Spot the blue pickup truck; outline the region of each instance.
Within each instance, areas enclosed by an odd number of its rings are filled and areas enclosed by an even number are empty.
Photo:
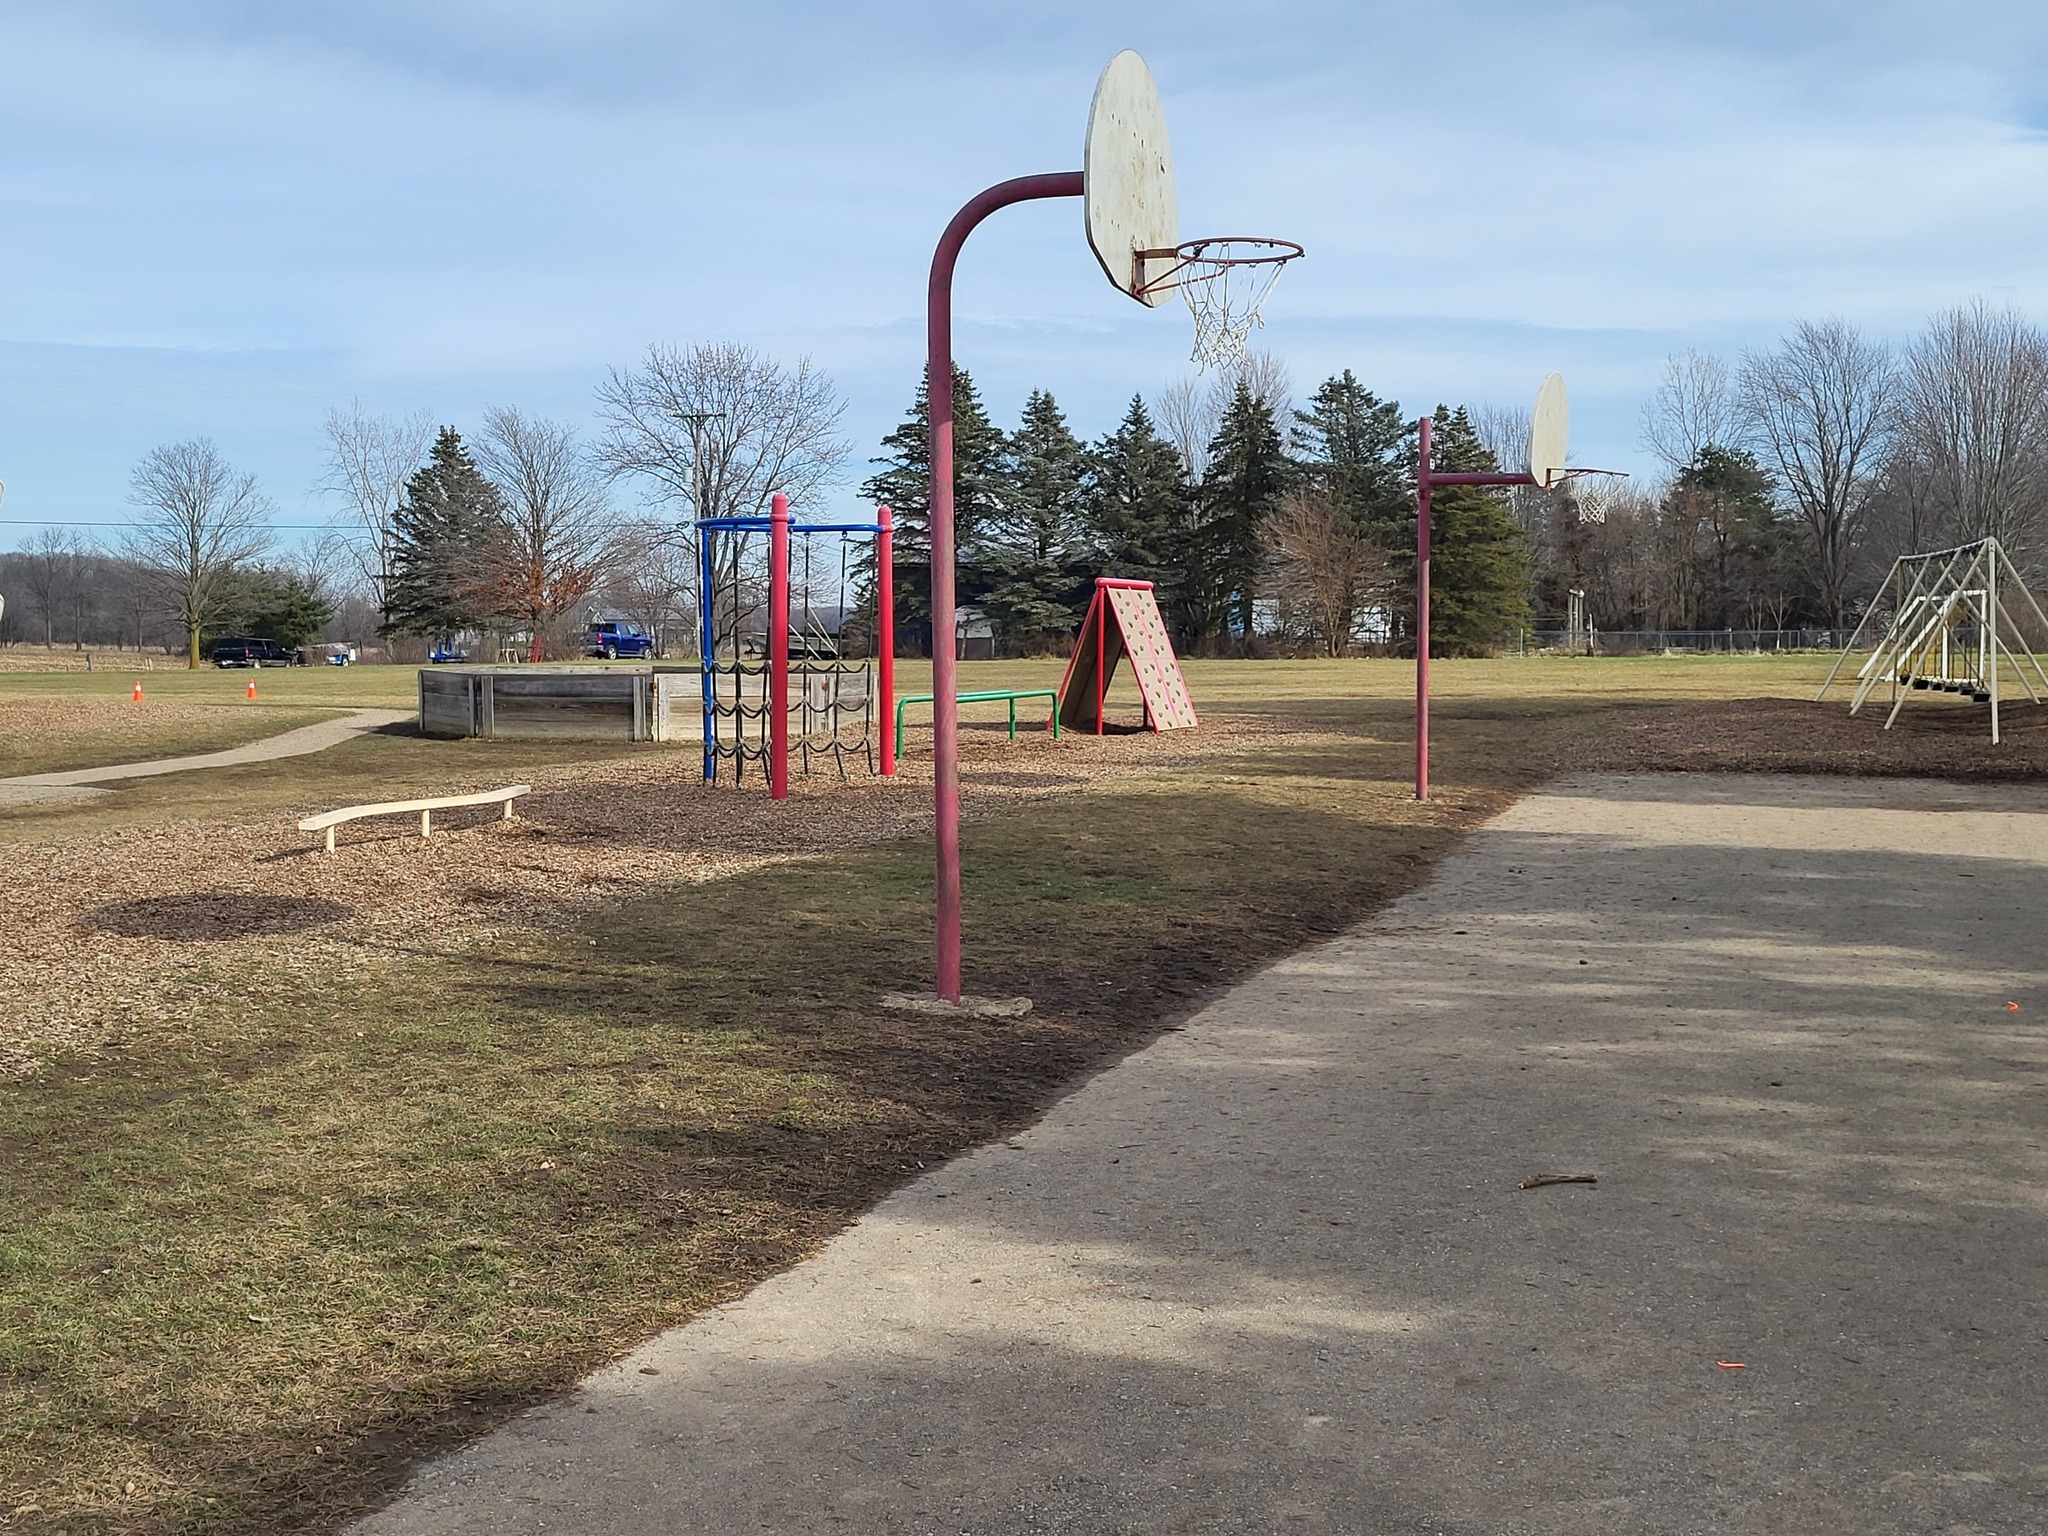
[[[585,632],[584,649],[586,655],[606,659],[650,659],[656,654],[653,640],[632,623],[605,621],[591,624]]]

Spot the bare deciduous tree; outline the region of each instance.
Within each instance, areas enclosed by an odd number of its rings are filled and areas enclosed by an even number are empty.
[[[1468,412],[1480,440],[1503,470],[1514,472],[1528,469],[1531,408],[1488,404]],[[1533,486],[1515,486],[1504,492],[1510,516],[1523,535],[1534,567],[1542,570],[1552,557],[1553,534],[1562,502],[1562,492]]]
[[[64,557],[64,584],[68,608],[71,616],[72,642],[74,649],[83,649],[88,616],[98,605],[104,580],[104,558],[101,549],[91,537],[73,532],[68,536]]]
[[[504,407],[488,407],[472,449],[479,468],[497,487],[504,500],[504,532],[485,546],[475,580],[484,610],[519,620],[530,631],[530,661],[544,660],[551,629],[589,596],[604,573],[612,545],[611,517],[605,494],[606,473],[583,448],[572,428]]]
[[[639,624],[654,640],[660,655],[694,654],[698,573],[691,545],[670,522],[652,518],[635,518],[622,523],[617,532],[614,561],[599,591],[605,601],[625,617]]]
[[[319,488],[343,501],[349,525],[343,537],[348,557],[378,613],[389,616],[385,596],[392,564],[396,512],[403,499],[407,482],[425,460],[435,435],[435,423],[425,410],[400,417],[369,415],[354,398],[347,409],[332,408],[326,417],[327,466]]]
[[[1209,450],[1240,380],[1272,411],[1274,420],[1284,424],[1293,420],[1291,380],[1284,362],[1268,351],[1250,350],[1239,361],[1205,377],[1186,376],[1167,386],[1160,394],[1154,414],[1164,435],[1177,451],[1191,481],[1199,483],[1207,469]]]
[[[1676,472],[1693,463],[1706,446],[1732,447],[1738,442],[1741,423],[1736,391],[1727,365],[1717,356],[1689,350],[1668,356],[1661,385],[1644,405],[1641,421],[1641,442]]]
[[[1824,610],[1838,628],[1846,622],[1852,564],[1858,539],[1886,453],[1897,378],[1891,354],[1843,320],[1799,323],[1775,351],[1745,355],[1736,388],[1740,424],[1804,522],[1810,571]]]
[[[1276,601],[1283,632],[1309,643],[1320,655],[1341,656],[1350,644],[1354,618],[1362,604],[1386,602],[1390,596],[1390,577],[1384,552],[1358,529],[1356,521],[1337,498],[1322,490],[1297,490],[1287,494],[1262,530],[1267,545],[1266,588]]]
[[[236,474],[210,439],[200,438],[154,448],[132,470],[130,500],[144,514],[127,535],[127,553],[153,575],[158,591],[187,635],[188,667],[199,667],[202,631],[218,614],[229,593],[231,573],[267,548],[272,505],[251,474]]]
[[[1994,309],[1981,300],[1936,315],[1907,354],[1901,380],[1897,429],[1904,460],[1898,492],[1922,491],[1944,524],[1943,536],[1961,542],[1990,536],[2018,547],[2038,531],[2043,493],[2048,490],[2048,339],[2013,309]]]
[[[613,370],[597,390],[606,430],[595,451],[599,462],[612,475],[640,477],[653,484],[657,498],[693,516],[762,515],[777,491],[799,508],[813,502],[842,466],[849,448],[838,430],[844,408],[831,381],[801,358],[793,372],[737,343],[700,343],[685,348],[652,344],[638,369]]]
[[[70,539],[61,529],[44,527],[30,537],[21,548],[15,564],[21,584],[34,601],[43,627],[45,648],[53,645],[55,616],[64,603],[64,583],[69,561]]]

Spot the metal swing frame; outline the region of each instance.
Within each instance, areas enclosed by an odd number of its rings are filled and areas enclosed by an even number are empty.
[[[1890,612],[1890,622],[1858,671],[1849,713],[1856,714],[1879,686],[1889,686],[1891,707],[1883,727],[1892,728],[1907,698],[1916,691],[1958,694],[1989,706],[1990,741],[2000,743],[2001,662],[2036,704],[2048,693],[2048,676],[2006,598],[2016,592],[2042,633],[2048,634],[2048,619],[1996,538],[1989,537],[1953,548],[1898,557],[1814,699],[1824,698],[1879,613]]]

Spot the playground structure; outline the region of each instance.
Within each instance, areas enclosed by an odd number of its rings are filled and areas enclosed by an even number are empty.
[[[1194,728],[1198,723],[1193,703],[1174,653],[1150,582],[1100,577],[1059,691],[1056,724],[1103,734],[1106,695],[1119,663],[1128,655],[1143,701],[1145,728],[1154,731]]]
[[[799,524],[791,520],[785,495],[774,495],[769,516],[728,516],[697,520],[704,780],[718,783],[720,761],[731,763],[731,783],[741,783],[749,763],[759,763],[775,800],[787,798],[792,737],[791,718],[795,714],[795,744],[800,771],[809,775],[814,760],[827,761],[845,778],[848,755],[858,754],[870,773],[876,770],[877,723],[881,775],[895,774],[897,746],[888,731],[893,693],[893,520],[890,508],[880,507],[873,523]],[[791,656],[791,539],[831,535],[871,534],[876,540],[877,631],[874,657],[848,661],[828,642],[811,614],[811,582],[804,582],[800,620],[801,655]],[[757,610],[745,597],[743,573],[747,539],[768,534],[767,589],[761,655],[749,659],[744,626]],[[796,701],[790,702],[792,676],[797,684]],[[842,545],[841,592],[846,588]]]
[[[1139,54],[1125,49],[1106,64],[1091,100],[1081,170],[1025,176],[995,184],[969,199],[947,224],[934,253],[927,286],[927,381],[930,433],[931,610],[934,635],[951,635],[955,626],[954,426],[952,324],[952,276],[969,234],[997,209],[1036,199],[1081,197],[1087,241],[1112,286],[1139,303],[1155,307],[1176,290],[1187,300],[1196,324],[1196,356],[1205,364],[1236,358],[1279,269],[1302,253],[1290,242],[1238,237],[1182,242],[1179,234],[1177,188],[1164,112],[1150,71]],[[951,646],[934,646],[935,949],[937,998],[951,1005],[961,1001],[958,708],[956,666]]]
[[[1878,613],[1889,613],[1888,626],[1857,673],[1849,714],[1856,714],[1880,686],[1889,686],[1891,707],[1883,727],[1889,730],[1914,692],[1944,692],[1989,706],[1990,741],[2000,743],[2000,676],[2007,670],[2036,704],[2048,693],[2048,675],[2006,601],[2016,593],[2038,627],[2035,634],[2048,640],[2048,619],[1995,537],[1943,550],[1899,557],[1816,696],[1816,703],[1826,696]]]
[[[1415,799],[1429,799],[1430,620],[1430,551],[1433,490],[1437,488],[1468,487],[1502,488],[1529,486],[1547,491],[1578,475],[1619,475],[1616,471],[1568,468],[1569,404],[1563,376],[1552,372],[1541,382],[1531,414],[1527,448],[1528,469],[1518,472],[1439,472],[1432,465],[1432,417],[1422,416],[1417,427],[1416,493],[1417,497]]]

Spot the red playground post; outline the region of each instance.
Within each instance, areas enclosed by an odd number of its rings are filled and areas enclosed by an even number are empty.
[[[779,492],[772,497],[770,519],[770,567],[767,620],[769,632],[768,712],[770,785],[771,799],[784,801],[789,795],[788,757],[789,737],[787,690],[789,671],[789,635],[788,631],[790,522],[787,497]]]
[[[936,248],[929,276],[927,389],[930,427],[930,513],[936,873],[936,988],[939,999],[956,1004],[961,1000],[961,888],[959,850],[958,710],[956,660],[954,481],[951,322],[952,279],[959,254],[971,231],[993,211],[1022,201],[1085,195],[1082,171],[1019,177],[988,188],[965,204],[949,223]]]
[[[1429,740],[1430,553],[1432,506],[1430,466],[1432,420],[1426,416],[1418,424],[1416,614],[1416,654],[1415,796],[1419,802],[1428,798]]]
[[[1434,488],[1459,486],[1496,488],[1530,486],[1547,490],[1571,475],[1604,471],[1567,470],[1565,456],[1568,420],[1564,381],[1553,373],[1542,382],[1532,413],[1529,438],[1529,471],[1514,473],[1490,472],[1438,472],[1433,469],[1432,418],[1424,417],[1417,424],[1416,496],[1417,514],[1416,613],[1415,797],[1426,801],[1429,793],[1429,763],[1431,530]]]
[[[877,662],[881,728],[880,771],[883,776],[893,776],[896,771],[896,757],[893,733],[889,728],[894,706],[893,537],[893,512],[885,505],[877,508]]]

